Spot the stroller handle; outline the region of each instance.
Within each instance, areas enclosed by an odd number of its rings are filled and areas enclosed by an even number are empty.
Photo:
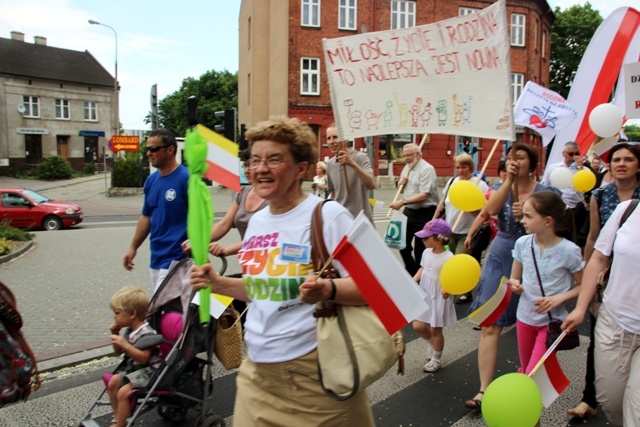
[[[221,263],[220,269],[218,270],[218,274],[222,276],[226,271],[228,264],[226,257],[223,255],[218,255],[214,257],[217,258],[219,258]],[[212,264],[213,266],[213,261]]]

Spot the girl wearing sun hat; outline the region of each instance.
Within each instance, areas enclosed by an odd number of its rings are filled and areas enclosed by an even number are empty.
[[[457,319],[453,299],[447,293],[443,291],[440,282],[440,271],[445,262],[454,255],[445,246],[452,232],[451,228],[446,221],[439,219],[428,221],[423,229],[414,234],[422,240],[426,248],[422,255],[420,267],[414,278],[425,293],[425,298],[428,308],[424,313],[416,317],[412,324],[415,331],[428,342],[427,357],[428,361],[423,368],[424,372],[432,373],[440,369],[443,365],[441,361],[444,343],[443,327],[455,323]]]

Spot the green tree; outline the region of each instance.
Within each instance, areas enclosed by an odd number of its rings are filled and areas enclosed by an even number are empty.
[[[567,98],[581,60],[588,45],[596,30],[603,20],[599,12],[593,9],[591,3],[587,2],[583,5],[575,5],[563,11],[557,6],[554,12],[556,17],[551,34],[550,88]]]
[[[629,125],[624,127],[624,132],[628,138],[629,141],[636,141],[640,142],[640,126],[636,125]]]
[[[184,136],[188,128],[187,105],[187,99],[191,96],[198,96],[198,122],[209,128],[213,129],[216,124],[222,124],[215,118],[215,112],[236,107],[238,103],[237,73],[231,73],[226,70],[220,72],[212,70],[205,73],[198,78],[189,77],[183,80],[180,89],[162,99],[158,105],[159,123],[161,127],[171,130],[178,136]]]

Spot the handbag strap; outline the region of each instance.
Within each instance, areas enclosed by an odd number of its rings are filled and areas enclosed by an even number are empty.
[[[335,278],[339,277],[339,273],[335,269],[331,263],[323,272],[319,271],[329,258],[330,256],[325,243],[323,233],[323,225],[322,208],[324,204],[333,200],[324,200],[316,206],[312,214],[311,225],[311,258],[315,272],[322,277]],[[314,318],[327,317],[332,317],[337,315],[336,309],[333,303],[324,303],[318,304],[316,309],[313,314]]]
[[[451,177],[446,186],[446,189],[444,195],[443,200],[447,200],[446,199],[447,196],[452,183],[453,183],[453,181],[456,177],[455,175]]]
[[[323,224],[322,209],[323,205],[331,200],[324,200],[316,206],[312,214],[311,225],[311,255],[314,271],[321,275],[324,273],[319,271],[322,266],[326,263],[330,256],[326,247],[323,234]]]
[[[628,205],[623,214],[620,220],[618,227],[619,230],[624,224],[633,212],[637,206],[640,201],[640,200],[636,199],[632,199],[631,203]],[[611,253],[609,261],[609,265],[611,265],[614,257],[613,244],[612,245]],[[615,241],[615,236],[614,238],[614,243]]]
[[[541,276],[538,267],[535,254],[533,243],[535,236],[536,235],[532,235],[531,242],[531,252],[537,277],[538,279],[539,286],[543,297],[546,297],[542,284]],[[550,312],[547,313],[551,322],[553,319],[550,313]]]
[[[322,277],[331,278],[335,278],[339,277],[339,274],[332,264],[330,263],[324,271],[319,271],[329,259],[330,255],[325,244],[323,232],[323,222],[322,209],[325,203],[333,201],[331,200],[324,200],[316,206],[312,214],[311,227],[311,257],[314,269],[315,272]]]

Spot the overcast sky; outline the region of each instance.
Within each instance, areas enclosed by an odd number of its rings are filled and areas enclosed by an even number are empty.
[[[148,129],[149,125],[144,124],[144,118],[150,110],[150,89],[153,84],[157,84],[160,99],[178,89],[186,77],[198,77],[209,70],[237,72],[238,66],[238,19],[241,0],[192,0],[170,1],[142,0],[0,0],[0,37],[9,38],[12,30],[24,32],[26,42],[33,42],[33,36],[45,36],[50,46],[81,51],[88,50],[113,75],[115,67],[115,37],[113,31],[103,26],[89,25],[88,20],[92,19],[113,27],[117,34],[118,60],[118,78],[120,82],[120,119],[125,129]],[[590,2],[605,18],[616,8],[631,4],[631,0],[595,0]],[[571,5],[585,3],[577,0],[548,0],[550,6],[565,9]]]

